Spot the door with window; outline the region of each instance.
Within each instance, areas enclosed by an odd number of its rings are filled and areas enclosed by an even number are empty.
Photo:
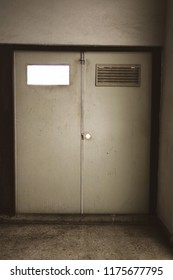
[[[16,213],[53,213],[90,214],[147,213],[149,206],[150,125],[151,95],[151,53],[113,52],[88,52],[84,53],[74,52],[31,52],[20,51],[15,53],[14,61],[15,105],[16,161]]]

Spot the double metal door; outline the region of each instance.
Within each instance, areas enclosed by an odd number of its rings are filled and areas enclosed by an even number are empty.
[[[16,142],[16,213],[87,213],[91,214],[126,213],[147,213],[149,201],[150,120],[151,98],[151,53],[99,52],[88,52],[84,53],[72,52],[20,52],[15,53],[14,61],[15,93],[15,120]],[[65,80],[52,82],[51,78],[55,75],[50,71],[51,67],[58,66],[58,75],[66,76]],[[40,66],[46,66],[45,77],[40,78],[43,74]]]

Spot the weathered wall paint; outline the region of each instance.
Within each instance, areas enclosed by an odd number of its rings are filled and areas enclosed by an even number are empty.
[[[168,0],[167,13],[167,28],[165,45],[164,52],[164,57],[163,80],[163,89],[161,103],[161,115],[160,119],[161,121],[160,144],[160,154],[159,177],[159,182],[158,205],[158,210],[159,216],[162,221],[166,226],[171,233],[173,233],[173,85],[172,81],[173,65],[173,12],[173,0]]]
[[[88,0],[8,0],[0,0],[0,43],[42,44],[55,45],[65,44],[70,45],[91,45],[150,46],[161,46],[163,42],[164,10],[165,0]]]

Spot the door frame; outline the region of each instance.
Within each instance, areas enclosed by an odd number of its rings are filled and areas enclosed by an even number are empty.
[[[66,52],[72,51],[81,52],[92,51],[100,52],[98,51],[115,52],[150,52],[152,55],[152,86],[151,109],[151,126],[150,155],[150,201],[149,214],[153,215],[156,214],[158,181],[158,170],[159,148],[159,119],[160,107],[161,85],[161,57],[162,51],[161,47],[127,47],[105,46],[46,46],[36,45],[6,44],[0,44],[0,110],[1,114],[0,123],[0,129],[1,133],[0,142],[0,175],[0,214],[15,215],[15,137],[14,114],[14,52],[20,50],[25,51],[61,51]]]

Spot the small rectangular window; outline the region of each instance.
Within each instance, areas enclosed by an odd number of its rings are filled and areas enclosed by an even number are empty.
[[[68,65],[27,65],[27,85],[35,85],[46,86],[65,85],[69,85],[70,83],[70,66]]]

